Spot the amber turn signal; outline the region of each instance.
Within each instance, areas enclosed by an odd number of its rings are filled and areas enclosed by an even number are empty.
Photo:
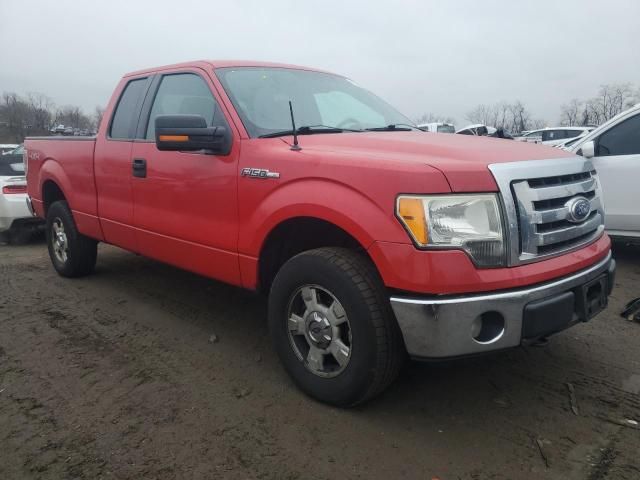
[[[410,231],[416,242],[422,245],[426,245],[428,242],[428,232],[423,203],[421,199],[410,197],[402,197],[398,199],[398,214],[409,231]]]
[[[165,142],[185,142],[189,141],[189,139],[188,135],[160,135],[158,140]]]

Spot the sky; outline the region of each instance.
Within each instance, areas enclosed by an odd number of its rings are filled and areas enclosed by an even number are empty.
[[[96,105],[106,106],[115,84],[125,72],[195,59],[237,59],[273,61],[315,67],[344,75],[377,94],[414,120],[426,112],[455,118],[458,128],[468,123],[464,116],[478,104],[522,100],[535,118],[544,119],[551,125],[559,120],[560,106],[573,98],[589,98],[595,96],[601,83],[631,82],[640,86],[640,0],[537,0],[533,1],[339,0],[202,0],[107,0],[0,0],[0,92],[41,92],[52,98],[58,105],[75,104],[91,113]]]

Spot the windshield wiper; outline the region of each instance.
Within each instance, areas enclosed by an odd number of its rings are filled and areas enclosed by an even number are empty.
[[[360,132],[363,130],[359,130],[320,125],[311,125],[307,126],[302,126],[296,129],[296,133],[299,135],[321,134],[342,133],[346,131],[351,132]],[[260,135],[259,138],[271,138],[290,135],[294,134],[293,130],[284,130]]]
[[[421,129],[414,125],[398,123],[399,124],[391,124],[386,126],[378,127],[367,128],[364,130],[371,131],[409,131],[412,129],[422,131]]]

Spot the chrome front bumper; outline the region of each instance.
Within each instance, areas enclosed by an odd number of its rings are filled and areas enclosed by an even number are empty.
[[[439,359],[481,353],[518,346],[533,332],[538,336],[554,333],[586,320],[581,314],[580,303],[581,287],[600,278],[605,278],[606,291],[604,299],[611,292],[615,270],[615,262],[609,253],[606,258],[588,268],[564,278],[522,289],[490,293],[451,296],[415,297],[393,296],[390,301],[403,335],[408,353],[413,357]],[[550,331],[541,332],[539,327],[550,320]]]

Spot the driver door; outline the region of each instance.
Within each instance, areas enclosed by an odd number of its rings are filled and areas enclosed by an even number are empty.
[[[143,108],[141,123],[138,130],[145,137],[133,143],[131,162],[134,207],[133,218],[140,252],[144,255],[214,278],[233,284],[240,284],[237,248],[238,226],[237,199],[238,145],[237,138],[229,155],[213,155],[201,152],[159,151],[155,143],[155,117],[164,114],[195,114],[203,116],[209,126],[224,125],[228,130],[229,126],[220,107],[210,80],[201,71],[183,70],[161,75]]]

